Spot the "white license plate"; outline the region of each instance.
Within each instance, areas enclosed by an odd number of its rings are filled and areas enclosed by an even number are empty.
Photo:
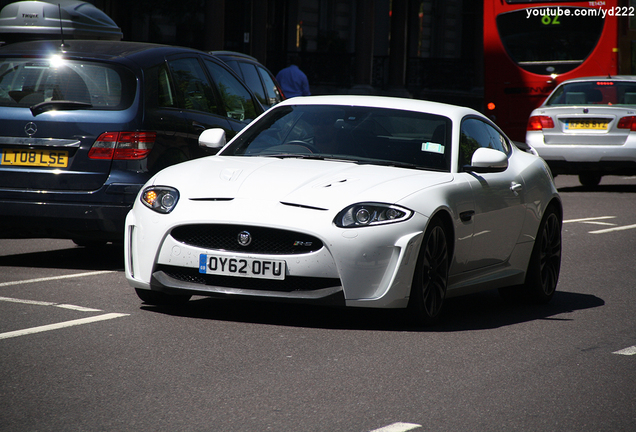
[[[267,260],[244,257],[235,257],[210,254],[200,254],[199,265],[199,272],[208,274],[266,279],[284,280],[286,271],[286,262],[283,260]]]

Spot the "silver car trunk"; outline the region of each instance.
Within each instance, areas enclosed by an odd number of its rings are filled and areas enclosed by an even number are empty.
[[[597,107],[589,106],[570,106],[566,107],[544,107],[540,109],[540,114],[549,116],[553,119],[555,128],[551,129],[543,129],[545,145],[582,145],[586,144],[601,145],[623,145],[630,132],[630,128],[618,128],[619,120],[624,117],[636,115],[636,108],[622,108],[601,106]]]

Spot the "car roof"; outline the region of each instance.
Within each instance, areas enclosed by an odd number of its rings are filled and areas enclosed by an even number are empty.
[[[143,57],[146,52],[153,51],[155,56],[167,55],[188,52],[200,54],[206,54],[205,52],[189,48],[139,42],[96,40],[70,40],[64,41],[63,48],[63,52],[70,57],[78,57],[102,60],[109,60],[113,61],[118,58],[127,57]],[[40,40],[36,41],[18,42],[0,47],[0,55],[4,56],[19,55],[42,55],[42,53],[53,52],[59,51],[61,46],[61,40]]]
[[[614,76],[597,76],[579,77],[566,80],[561,83],[561,85],[576,82],[601,81],[621,81],[636,82],[636,76],[630,75],[618,75]]]
[[[471,108],[436,102],[412,99],[382,96],[342,95],[335,95],[331,96],[310,96],[290,98],[280,103],[276,106],[297,105],[332,105],[355,106],[397,109],[442,115],[454,119],[468,115],[475,115],[486,119],[486,117]]]
[[[210,51],[209,53],[215,56],[219,57],[223,59],[246,60],[257,63],[260,63],[256,58],[247,54],[242,53],[233,51]]]

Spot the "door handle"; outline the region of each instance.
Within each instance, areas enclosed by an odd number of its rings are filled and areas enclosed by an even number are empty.
[[[510,188],[511,191],[517,196],[523,187],[523,185],[519,183],[513,182],[512,181]]]

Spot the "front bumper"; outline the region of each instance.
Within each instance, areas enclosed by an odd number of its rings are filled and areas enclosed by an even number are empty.
[[[367,307],[396,308],[407,306],[413,274],[426,222],[425,217],[417,216],[410,221],[388,225],[350,230],[338,228],[331,224],[332,215],[326,217],[328,229],[324,232],[308,231],[307,227],[326,225],[307,224],[295,227],[291,221],[306,219],[287,216],[287,224],[269,227],[306,233],[321,239],[324,245],[317,251],[299,254],[263,254],[256,252],[246,254],[208,249],[179,242],[169,234],[177,225],[164,225],[158,221],[169,221],[173,215],[148,214],[149,210],[137,207],[138,212],[144,214],[143,221],[138,221],[135,209],[129,214],[126,222],[125,253],[126,276],[130,284],[135,288],[156,290],[171,294],[186,293],[218,297],[235,297]],[[286,272],[284,280],[266,280],[244,277],[211,275],[198,272],[200,254],[219,254],[229,257],[268,260],[285,260]],[[157,223],[147,223],[147,215]],[[408,230],[418,225],[424,228]],[[204,221],[187,221],[198,224]]]

